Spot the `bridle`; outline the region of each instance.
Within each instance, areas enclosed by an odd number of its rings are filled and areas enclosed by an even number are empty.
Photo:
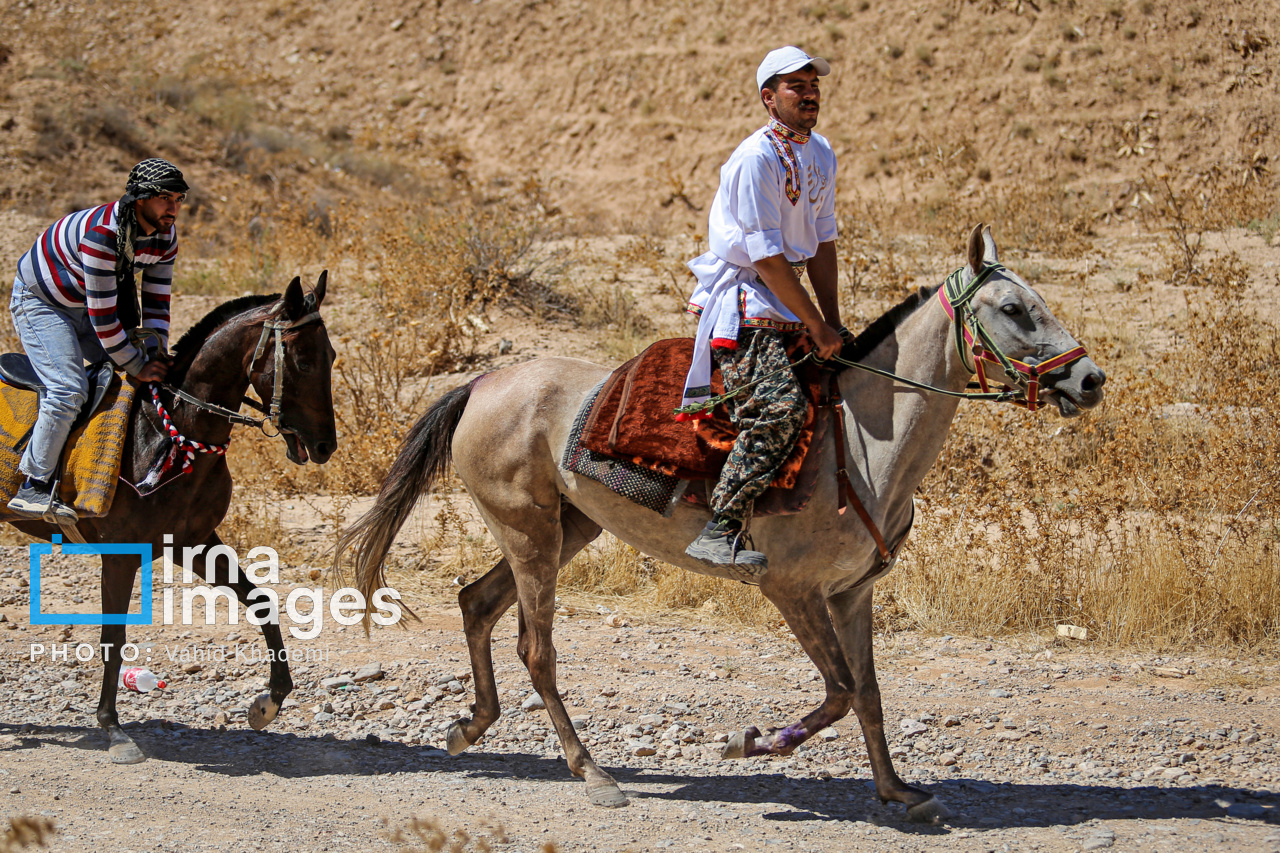
[[[1039,407],[1040,377],[1087,356],[1086,350],[1081,344],[1041,362],[1030,363],[1007,356],[994,341],[979,319],[971,303],[978,291],[996,272],[1006,270],[1000,263],[987,264],[965,285],[962,280],[966,267],[959,268],[947,277],[938,291],[939,302],[953,322],[955,344],[962,364],[978,377],[978,386],[983,394],[990,394],[985,368],[986,363],[999,366],[1013,386],[1005,385],[1006,392],[1013,392],[1007,400],[1034,413]]]
[[[268,407],[246,395],[241,402],[263,413],[266,417],[258,418],[200,399],[181,389],[166,383],[153,383],[165,388],[175,397],[201,410],[223,417],[231,423],[257,427],[265,435],[272,438],[290,430],[281,427],[279,419],[281,410],[283,391],[284,344],[283,335],[287,332],[315,322],[323,322],[318,308],[294,321],[278,319],[277,315],[286,307],[281,302],[263,323],[263,328],[248,369],[251,382],[254,368],[266,351],[268,337],[274,336],[274,362],[273,393]],[[267,431],[268,423],[277,431],[273,433]]]
[[[1006,268],[994,262],[986,265],[965,284],[963,266],[947,277],[938,291],[939,302],[953,322],[955,345],[962,364],[977,376],[980,393],[955,391],[939,388],[837,356],[832,357],[832,361],[879,375],[918,389],[966,399],[1009,402],[1035,412],[1039,407],[1040,377],[1085,357],[1086,349],[1079,345],[1044,361],[1033,364],[1007,356],[994,341],[979,319],[972,303],[978,291],[997,272]],[[869,582],[887,571],[907,538],[914,520],[914,503],[906,529],[890,548],[853,488],[846,469],[843,404],[837,392],[829,402],[837,422],[836,453],[839,511],[843,514],[846,504],[852,505],[874,540],[880,558],[878,568],[859,583]],[[986,363],[999,366],[1013,385],[994,392],[989,389],[985,368]]]

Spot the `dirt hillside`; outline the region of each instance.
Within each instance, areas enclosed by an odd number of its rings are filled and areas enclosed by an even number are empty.
[[[19,0],[0,15],[0,165],[8,173],[0,197],[42,215],[113,192],[124,169],[142,154],[157,153],[182,162],[200,188],[193,213],[207,217],[250,187],[324,206],[344,197],[369,198],[382,189],[425,203],[445,201],[461,187],[493,197],[520,193],[590,229],[634,230],[654,224],[701,228],[720,164],[738,140],[762,121],[751,80],[765,50],[790,41],[833,60],[820,127],[841,156],[843,197],[906,194],[928,204],[942,195],[983,193],[1008,182],[1043,181],[1066,187],[1092,202],[1127,201],[1127,184],[1157,159],[1203,178],[1271,179],[1280,109],[1272,42],[1280,36],[1280,13],[1273,4],[1086,0],[1082,2],[868,2],[759,4],[460,0],[337,3],[320,0],[197,0],[177,8],[143,1],[99,5]]]

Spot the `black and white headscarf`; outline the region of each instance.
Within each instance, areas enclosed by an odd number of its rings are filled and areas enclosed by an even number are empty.
[[[133,269],[134,249],[138,228],[133,202],[154,197],[164,192],[185,193],[189,188],[180,169],[162,158],[148,158],[138,163],[129,174],[124,195],[120,198],[117,210],[116,261],[115,270],[117,289],[117,318],[127,332],[138,327],[141,321],[137,290]]]

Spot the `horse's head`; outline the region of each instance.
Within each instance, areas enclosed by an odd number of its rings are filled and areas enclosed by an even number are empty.
[[[332,368],[336,356],[319,313],[326,289],[327,275],[326,270],[320,276],[314,289],[306,294],[296,276],[287,287],[264,330],[249,378],[260,399],[279,409],[275,421],[286,443],[287,458],[300,465],[312,460],[319,464],[325,463],[336,449],[337,441],[332,392]]]
[[[978,284],[963,312],[978,340],[974,342],[988,353],[981,364],[988,380],[1018,388],[1044,402],[1053,402],[1063,417],[1072,417],[1099,404],[1103,398],[1104,372],[1094,363],[1050,311],[1041,297],[1015,273],[999,265],[996,245],[989,228],[979,224],[969,238],[966,267],[962,269],[961,289],[967,290]]]

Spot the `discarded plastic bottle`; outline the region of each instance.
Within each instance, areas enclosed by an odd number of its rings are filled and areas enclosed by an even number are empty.
[[[145,667],[129,667],[121,669],[119,679],[118,686],[126,688],[135,692],[145,693],[157,689],[162,689],[166,688],[166,682],[162,680],[155,674]]]

